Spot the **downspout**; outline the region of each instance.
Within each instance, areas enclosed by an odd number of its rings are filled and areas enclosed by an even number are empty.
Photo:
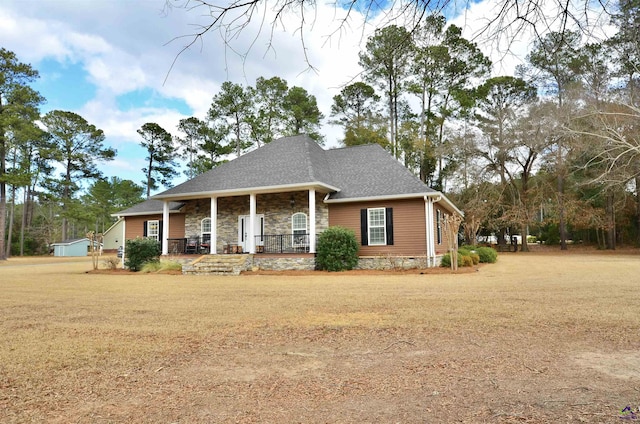
[[[126,253],[125,249],[126,243],[126,218],[122,218],[123,222],[122,229],[123,227],[122,234],[122,250],[121,265],[122,269],[125,269],[125,257]],[[118,217],[119,220],[122,217]]]
[[[436,265],[435,232],[434,221],[434,204],[440,201],[442,198],[441,194],[437,194],[429,195],[424,196],[425,202],[427,225],[427,241],[428,245],[427,249],[428,259],[428,266],[433,267],[437,266]]]

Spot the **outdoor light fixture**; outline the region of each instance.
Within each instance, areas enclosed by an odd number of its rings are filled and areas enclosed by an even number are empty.
[[[293,195],[291,195],[290,204],[291,208],[293,209],[295,206],[295,199]]]

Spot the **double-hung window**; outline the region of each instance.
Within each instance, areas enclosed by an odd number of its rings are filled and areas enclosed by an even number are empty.
[[[307,245],[307,214],[299,212],[292,215],[292,225],[293,241],[294,245]]]
[[[393,208],[380,208],[370,208],[361,210],[361,244],[364,246],[368,245],[375,246],[394,245],[393,230]]]
[[[386,236],[385,213],[385,208],[373,208],[368,210],[368,245],[386,245]]]
[[[154,239],[159,242],[160,227],[159,222],[159,220],[150,220],[146,222],[146,237],[149,238]]]
[[[201,222],[201,240],[204,244],[205,243],[209,242],[211,239],[211,218],[203,218]]]

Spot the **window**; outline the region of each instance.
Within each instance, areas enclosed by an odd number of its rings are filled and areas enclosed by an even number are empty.
[[[201,242],[204,243],[208,243],[211,239],[211,218],[204,218],[201,222]]]
[[[386,245],[386,237],[385,212],[385,208],[376,208],[374,209],[368,209],[368,233],[369,237],[368,244],[371,245]]]
[[[441,210],[437,210],[436,213],[436,219],[437,239],[437,244],[442,244],[442,214]]]
[[[304,213],[296,213],[292,215],[292,227],[293,239],[294,245],[302,245],[306,244],[307,234],[307,215]]]
[[[393,230],[393,208],[370,208],[361,210],[361,243],[363,246],[370,245],[394,245]]]
[[[156,239],[154,240],[159,241],[160,228],[159,222],[161,221],[155,220],[149,220],[151,221],[147,221],[146,230],[146,237],[149,238]]]
[[[211,218],[203,218],[201,222],[201,234],[203,235],[208,234],[210,237],[211,231]]]

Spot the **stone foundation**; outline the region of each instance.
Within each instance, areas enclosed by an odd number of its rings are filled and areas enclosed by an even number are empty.
[[[427,257],[425,256],[410,257],[406,256],[371,256],[367,257],[360,257],[356,269],[371,270],[386,270],[409,269],[422,269],[427,268]]]
[[[253,267],[263,270],[276,270],[280,271],[291,270],[315,270],[315,256],[284,257],[269,256],[253,255]]]

